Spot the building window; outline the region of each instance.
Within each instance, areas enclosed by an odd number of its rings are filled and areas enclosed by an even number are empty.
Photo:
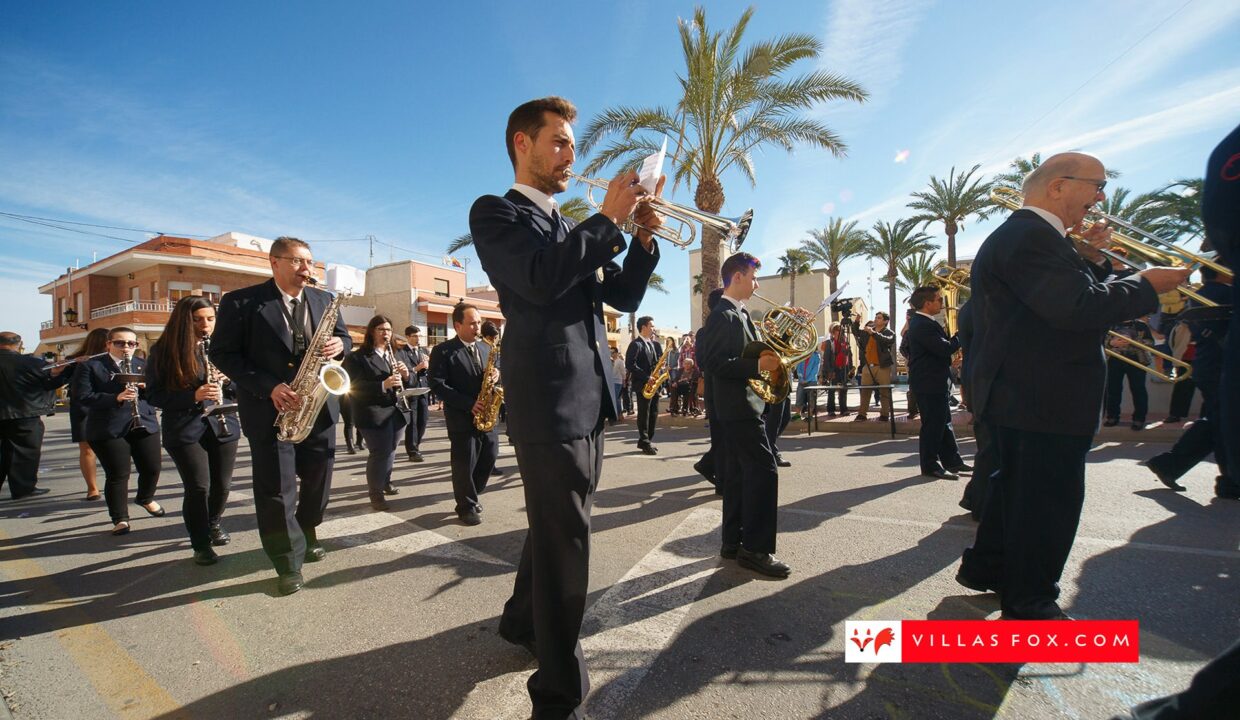
[[[157,301],[159,296],[158,289],[158,281],[152,281],[150,284],[150,297],[152,301]]]
[[[68,302],[66,297],[58,297],[58,310],[55,319],[55,324],[58,326],[63,326],[65,322],[64,314],[68,306]]]
[[[428,341],[429,345],[433,346],[441,342],[445,342],[448,338],[447,333],[447,325],[444,323],[428,323],[427,327]]]
[[[140,288],[137,286],[135,286],[130,289],[130,300],[134,303],[140,302]]]
[[[207,299],[214,304],[218,304],[222,294],[221,290],[221,286],[210,284],[202,284],[202,295]]]
[[[87,320],[87,316],[85,312],[83,293],[77,292],[74,297],[74,305],[78,315],[79,322],[84,322]]]
[[[435,278],[435,295],[442,297],[450,297],[450,288],[448,279]]]
[[[168,291],[168,299],[170,303],[174,303],[178,301],[182,298],[191,295],[193,291],[192,285],[187,282],[175,281],[171,281],[167,283]]]

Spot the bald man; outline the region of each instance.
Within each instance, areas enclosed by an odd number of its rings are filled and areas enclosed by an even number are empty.
[[[1102,343],[1108,327],[1157,310],[1158,295],[1184,282],[1187,271],[1155,267],[1121,279],[1112,279],[1109,263],[1095,250],[1109,239],[1109,230],[1101,222],[1082,235],[1090,245],[1079,252],[1065,235],[1078,228],[1092,207],[1105,199],[1106,171],[1099,159],[1078,152],[1052,156],[1024,180],[1025,204],[989,236],[978,251],[971,273],[974,331],[971,376],[975,418],[986,424],[999,448],[1000,468],[993,478],[973,547],[966,550],[956,579],[967,588],[998,591],[1005,619],[1066,619],[1057,602],[1059,580],[1075,537],[1084,495],[1084,464],[1100,419],[1105,371]]]

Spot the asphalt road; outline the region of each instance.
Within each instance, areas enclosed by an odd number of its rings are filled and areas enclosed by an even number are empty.
[[[1181,689],[1199,666],[1240,635],[1240,503],[1212,499],[1212,467],[1202,464],[1184,479],[1187,493],[1165,491],[1138,462],[1166,447],[1149,439],[1102,442],[1091,455],[1085,512],[1063,584],[1062,604],[1075,617],[1140,619],[1141,663],[1120,665],[850,665],[843,662],[843,622],[848,619],[997,618],[996,598],[967,591],[953,581],[956,563],[976,527],[956,504],[962,484],[918,477],[915,438],[849,433],[786,434],[780,445],[793,466],[780,472],[779,555],[794,568],[785,582],[763,579],[717,558],[720,501],[690,466],[707,445],[701,423],[662,420],[656,458],[637,454],[632,423],[607,429],[605,474],[595,501],[590,604],[582,637],[594,687],[589,702],[591,718],[1104,718],[1142,699]],[[166,461],[157,498],[170,512],[153,519],[134,507],[132,534],[112,538],[105,506],[82,501],[83,485],[63,414],[49,420],[41,483],[53,492],[21,503],[0,502],[0,689],[14,717],[52,720],[106,718],[526,718],[530,710],[523,683],[532,669],[530,656],[496,637],[498,616],[511,585],[524,534],[523,494],[511,450],[502,446],[504,475],[484,494],[484,524],[464,528],[453,515],[446,439],[440,419],[433,418],[422,465],[397,460],[397,495],[388,514],[370,511],[364,485],[364,455],[338,455],[327,521],[320,531],[329,558],[306,567],[307,588],[288,598],[276,596],[273,572],[259,545],[249,493],[249,456],[243,447],[225,525],[234,538],[216,567],[194,566],[181,520],[179,476]]]

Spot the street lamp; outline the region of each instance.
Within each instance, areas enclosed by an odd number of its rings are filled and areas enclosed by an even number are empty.
[[[88,323],[78,323],[78,313],[75,308],[71,307],[63,311],[64,325],[71,327],[75,327],[83,329],[88,329]]]

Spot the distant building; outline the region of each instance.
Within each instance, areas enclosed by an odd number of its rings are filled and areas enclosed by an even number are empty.
[[[604,315],[608,346],[617,348],[622,352],[626,350],[629,337],[627,331],[621,333],[619,324],[622,313],[608,305],[604,304]],[[492,285],[483,285],[466,288],[469,298],[483,299],[493,301],[498,305],[498,292]]]
[[[408,325],[414,325],[420,328],[421,341],[429,347],[455,336],[452,326],[451,314],[454,306],[463,300],[476,306],[484,320],[491,320],[502,326],[504,319],[496,299],[486,294],[480,295],[473,293],[467,285],[466,272],[462,269],[410,260],[403,260],[375,266],[366,271],[366,294],[350,298],[345,304],[365,307],[391,318],[395,332],[400,335]],[[346,322],[357,315],[346,314]],[[370,316],[359,323],[364,327]]]

